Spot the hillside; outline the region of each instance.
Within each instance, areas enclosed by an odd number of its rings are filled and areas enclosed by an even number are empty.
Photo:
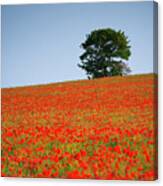
[[[144,75],[135,75],[123,77],[116,77],[58,83],[43,85],[2,89],[2,176],[37,177],[81,178],[100,179],[129,179],[152,180],[157,179],[156,163],[156,144],[155,140],[156,130],[156,114],[154,111],[156,107],[156,99],[155,85],[156,79],[153,74],[146,74]]]

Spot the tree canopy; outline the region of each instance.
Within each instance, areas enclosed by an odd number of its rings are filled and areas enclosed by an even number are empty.
[[[125,36],[124,32],[120,30],[118,31],[113,30],[113,29],[108,28],[106,29],[101,29],[93,31],[88,35],[86,36],[86,40],[81,45],[81,47],[86,51],[80,56],[81,62],[81,63],[77,65],[84,70],[85,70],[87,74],[89,79],[92,78],[106,77],[108,76],[125,75],[129,73],[130,69],[126,63],[126,62],[129,58],[131,54],[128,38]]]

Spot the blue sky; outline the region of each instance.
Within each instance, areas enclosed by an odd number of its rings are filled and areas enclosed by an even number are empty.
[[[35,84],[40,84],[72,80],[85,79],[87,78],[85,72],[76,65],[80,62],[79,56],[84,52],[80,47],[80,45],[86,38],[86,34],[89,34],[92,30],[102,28],[111,28],[124,31],[130,42],[132,54],[128,62],[133,74],[146,73],[153,72],[153,1],[149,2],[129,2],[89,3],[61,4],[19,5],[8,5],[2,6],[1,12],[2,28],[1,32],[2,36],[2,87],[8,87],[21,86]]]

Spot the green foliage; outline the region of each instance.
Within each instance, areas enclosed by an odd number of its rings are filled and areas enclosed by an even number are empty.
[[[3,171],[6,175],[7,176],[9,172],[9,169],[7,165],[6,165]]]
[[[104,145],[107,147],[112,147],[113,149],[116,145],[117,147],[117,142],[115,141],[110,141]]]
[[[53,146],[54,143],[52,142],[48,143],[46,146],[47,150],[52,150]]]
[[[128,60],[130,55],[131,55],[129,43],[126,36],[125,35],[121,30],[117,31],[116,31],[112,29],[109,28],[105,29],[101,29],[93,31],[88,35],[87,34],[87,38],[85,42],[81,44],[81,47],[86,51],[80,56],[81,62],[81,64],[78,64],[79,67],[86,71],[87,74],[89,79],[92,78],[105,77],[109,76],[124,75],[128,74],[130,71],[130,69],[125,62],[121,61],[124,60]]]

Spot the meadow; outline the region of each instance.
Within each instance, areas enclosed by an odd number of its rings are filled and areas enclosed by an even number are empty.
[[[2,131],[1,154],[1,175],[4,177],[35,177],[58,178],[94,179],[125,180],[155,180],[157,177],[157,111],[156,82],[156,77],[152,74],[146,74],[142,75],[134,75],[122,77],[114,77],[102,78],[91,80],[83,80],[42,85],[11,88],[3,88],[1,92],[2,94],[2,122],[1,127]]]

